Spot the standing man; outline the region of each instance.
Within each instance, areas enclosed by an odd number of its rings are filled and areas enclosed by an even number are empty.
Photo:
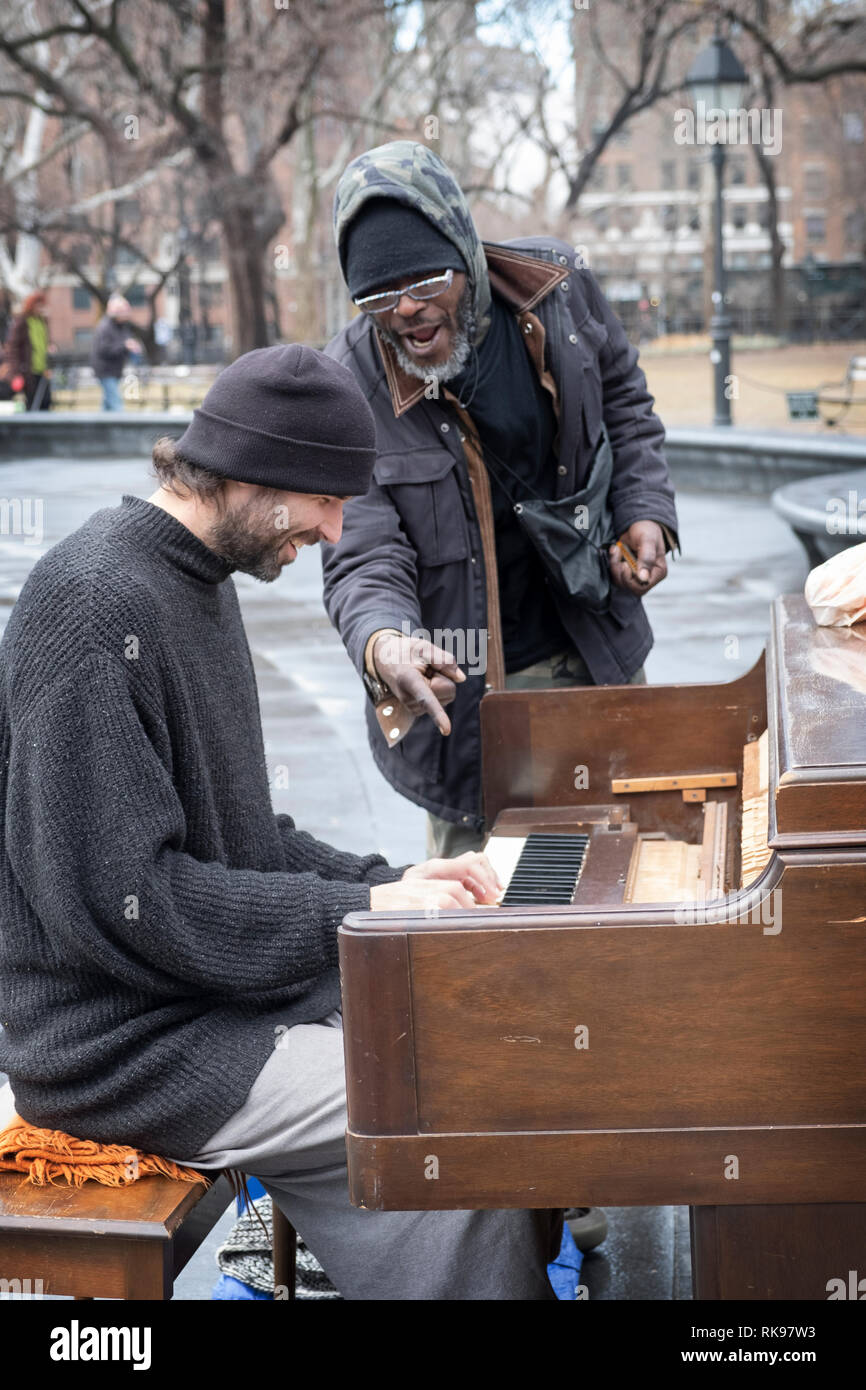
[[[127,354],[140,351],[140,344],[129,332],[130,305],[122,295],[112,294],[107,302],[106,311],[95,332],[91,352],[91,366],[103,389],[103,411],[122,411],[124,407],[119,388],[119,384]]]
[[[23,587],[0,645],[0,969],[1,1069],[6,1070],[23,1120],[101,1143],[123,1143],[203,1169],[236,1168],[260,1179],[347,1299],[553,1299],[545,1267],[559,1250],[563,1215],[549,1211],[384,1213],[355,1209],[349,1203],[345,1148],[346,1098],[336,929],[349,911],[468,908],[495,900],[496,879],[482,854],[395,870],[377,853],[359,857],[321,843],[272,810],[254,672],[231,573],[236,569],[272,582],[303,545],[339,541],[343,502],[366,491],[374,459],[375,423],[352,374],[319,352],[296,345],[250,351],[221,372],[180,441],[161,440],[154,449],[157,491],[98,512],[37,562]]]
[[[369,737],[376,764],[396,789],[429,812],[429,846],[445,858],[479,847],[483,841],[479,704],[486,689],[645,681],[642,664],[653,642],[640,599],[666,575],[665,551],[679,546],[673,492],[662,450],[664,434],[636,354],[595,280],[566,242],[545,235],[502,244],[480,242],[461,189],[442,160],[422,143],[395,141],[368,151],[347,166],[336,192],[334,218],[338,255],[350,294],[361,312],[325,349],[354,373],[376,417],[377,451],[373,486],[347,507],[341,542],[324,550],[325,604],[371,697],[367,709]],[[586,481],[604,425],[612,447],[613,469],[606,497],[615,531],[637,559],[634,573],[620,550],[610,550],[611,593],[607,613],[558,597],[514,510],[522,500],[570,498]],[[373,709],[386,694],[410,729],[390,746]],[[437,630],[455,635],[476,659],[472,665],[427,640]]]

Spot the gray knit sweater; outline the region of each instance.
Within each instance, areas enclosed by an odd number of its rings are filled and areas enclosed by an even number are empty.
[[[103,1142],[122,1142],[163,1154],[193,1153],[239,1108],[285,1026],[319,1019],[340,1004],[336,929],[347,911],[369,908],[369,886],[400,876],[381,856],[343,854],[295,829],[293,820],[272,810],[253,667],[229,566],[171,515],[142,499],[124,495],[121,506],[102,510],[37,562],[19,596],[0,646],[0,944],[0,1065],[10,1076],[18,1111],[26,1121]]]

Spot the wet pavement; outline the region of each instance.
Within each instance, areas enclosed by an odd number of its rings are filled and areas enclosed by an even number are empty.
[[[425,857],[425,813],[393,792],[376,770],[367,746],[362,687],[321,605],[321,564],[316,550],[308,550],[271,585],[238,574],[235,578],[257,672],[274,810],[290,812],[300,827],[344,849],[364,853],[376,848],[397,865]],[[731,681],[754,664],[768,636],[770,603],[776,594],[801,590],[808,569],[804,554],[785,524],[772,512],[767,498],[681,492],[677,495],[683,555],[671,564],[668,579],[647,597],[646,606],[657,642],[645,665],[651,683]],[[116,505],[125,491],[147,498],[156,487],[144,459],[93,462],[48,460],[0,464],[0,631],[35,559],[100,507]],[[584,1280],[593,1299],[681,1299],[690,1297],[688,1214],[685,1208],[609,1208],[610,1233],[604,1245],[585,1259]],[[176,1283],[176,1298],[207,1299],[218,1275],[213,1254],[234,1220],[229,1210]],[[580,1201],[578,1173],[574,1202]]]

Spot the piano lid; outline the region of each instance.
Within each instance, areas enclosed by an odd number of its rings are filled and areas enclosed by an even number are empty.
[[[767,674],[771,760],[770,775],[770,844],[776,848],[866,844],[866,621],[851,628],[819,627],[802,595],[784,595],[775,600]]]

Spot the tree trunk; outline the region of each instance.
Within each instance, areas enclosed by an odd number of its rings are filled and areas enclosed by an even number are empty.
[[[253,349],[267,346],[268,342],[263,270],[263,249],[260,245],[254,212],[241,205],[226,209],[220,218],[224,236],[229,277],[232,317],[232,356],[236,357]]]
[[[768,195],[768,230],[770,235],[772,263],[770,273],[771,324],[773,333],[782,338],[786,332],[786,309],[783,259],[786,248],[778,229],[778,203],[776,191],[776,179],[771,157],[766,156],[759,145],[754,145],[754,151]]]
[[[771,303],[771,322],[773,333],[783,338],[787,330],[785,283],[783,260],[786,248],[778,229],[779,215],[774,157],[766,154],[760,143],[754,143],[753,149],[768,196],[768,227],[771,243],[770,293]],[[762,56],[760,62],[762,81],[762,102],[765,109],[774,109],[775,89],[766,59]]]
[[[318,280],[317,231],[319,216],[319,189],[313,123],[308,121],[303,131],[303,148],[296,163],[295,210],[293,235],[296,278],[295,299],[298,307],[295,312],[293,336],[298,342],[311,343],[319,337],[320,328],[318,296]]]
[[[269,345],[266,304],[265,258],[272,238],[283,223],[285,216],[276,187],[271,179],[236,173],[233,169],[226,169],[221,176],[212,178],[209,193],[209,210],[222,227],[229,281],[232,318],[232,355],[236,357],[248,351]]]

